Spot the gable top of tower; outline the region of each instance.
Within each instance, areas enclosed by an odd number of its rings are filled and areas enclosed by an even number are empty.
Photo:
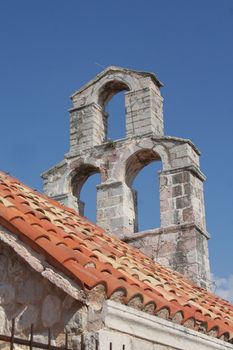
[[[151,80],[158,88],[163,87],[163,84],[159,80],[154,73],[148,72],[138,71],[120,67],[116,66],[109,66],[101,72],[93,79],[84,85],[78,90],[73,94],[71,95],[71,99],[74,100],[77,95],[79,95],[92,86],[96,84],[102,79],[107,76],[112,76],[117,78],[116,74],[120,74],[120,75],[124,80],[124,76],[128,76],[126,75],[132,76],[137,79],[139,80],[145,78],[150,78]]]
[[[88,294],[96,287],[100,286],[103,294],[108,298],[164,318],[201,332],[232,342],[233,338],[233,305],[199,287],[195,286],[183,276],[154,262],[138,250],[130,246],[117,238],[107,235],[104,230],[79,215],[74,211],[41,194],[34,191],[17,180],[4,173],[0,172],[0,225],[27,244],[34,250],[42,255],[53,266],[75,281]]]

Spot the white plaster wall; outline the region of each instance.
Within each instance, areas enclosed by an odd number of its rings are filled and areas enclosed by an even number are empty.
[[[112,344],[112,349],[117,350],[122,350],[125,344],[125,350],[211,350],[228,350],[233,349],[233,345],[218,339],[206,335],[162,319],[128,307],[108,300],[105,304],[102,314],[103,321],[107,329],[99,330],[100,350],[108,350],[110,341]]]

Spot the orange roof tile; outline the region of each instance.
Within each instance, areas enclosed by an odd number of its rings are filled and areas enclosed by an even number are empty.
[[[154,262],[138,250],[116,238],[108,235],[99,227],[91,223],[74,211],[43,195],[34,191],[17,180],[0,171],[0,224],[16,235],[37,251],[44,254],[48,262],[76,281],[88,293],[94,286],[104,285],[107,297],[138,308],[144,311],[166,318],[172,321],[233,343],[233,305],[201,288],[194,285],[183,276]]]

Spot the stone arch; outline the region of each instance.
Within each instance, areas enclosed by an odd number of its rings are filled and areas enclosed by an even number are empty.
[[[107,82],[102,86],[99,88],[98,95],[98,103],[104,110],[104,108],[109,101],[110,101],[113,96],[122,91],[127,91],[131,89],[129,85],[123,81],[122,81],[114,79],[112,80]]]
[[[88,179],[90,177],[98,173],[101,175],[101,172],[99,168],[91,164],[83,164],[78,167],[78,168],[74,170],[71,176],[70,187],[71,185],[71,190],[73,197],[77,199],[78,212],[82,215],[84,215],[84,208],[85,204],[80,198],[81,192],[84,185]]]
[[[160,142],[150,138],[145,139],[141,138],[142,139],[137,139],[127,140],[125,144],[120,142],[117,144],[120,146],[115,149],[114,145],[118,146],[114,143],[112,145],[113,152],[117,152],[118,161],[113,162],[110,170],[108,175],[115,181],[122,181],[129,184],[127,170],[129,166],[130,162],[136,155],[140,154],[140,151],[145,150],[152,153],[152,160],[153,156],[157,158],[153,160],[157,160],[161,161],[161,170],[166,170],[171,168],[170,163],[170,159],[169,144],[168,147],[164,141],[164,145],[160,145]],[[104,176],[102,181],[106,181],[106,176]],[[111,148],[111,144],[109,144],[109,149]],[[150,163],[148,155],[148,164]]]
[[[125,174],[125,179],[126,183],[130,188],[136,176],[140,171],[142,169],[149,164],[154,161],[156,161],[161,160],[161,159],[158,153],[157,153],[152,149],[142,149],[137,151],[129,157],[126,163]]]
[[[99,103],[101,104],[99,100],[99,96],[106,87],[107,86],[112,88],[115,92],[124,90],[135,91],[148,87],[150,81],[152,80],[155,85],[161,86],[161,83],[159,84],[154,75],[150,73],[144,73],[130,70],[119,67],[112,66],[108,68],[101,73],[94,79],[92,80],[71,96],[75,108],[77,108],[94,103],[98,104]],[[110,84],[110,86],[107,85]]]
[[[154,152],[158,154],[162,163],[162,166],[163,170],[167,170],[165,169],[170,168],[170,159],[169,149],[166,147],[158,144],[154,147],[153,148]]]

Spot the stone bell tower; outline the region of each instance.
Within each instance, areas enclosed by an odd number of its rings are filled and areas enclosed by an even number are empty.
[[[210,274],[207,242],[209,237],[206,230],[204,201],[203,196],[203,182],[205,178],[199,167],[199,151],[190,140],[163,135],[163,99],[160,93],[161,83],[153,73],[139,72],[113,66],[106,69],[70,97],[73,105],[70,111],[70,149],[63,161],[41,175],[44,181],[44,190],[46,194],[66,205],[75,208],[82,216],[84,212],[84,204],[80,199],[81,189],[88,177],[95,173],[101,173],[101,182],[97,187],[97,224],[108,231],[142,250],[153,259],[184,274],[198,284],[204,287],[209,288]],[[132,187],[132,183],[136,175],[143,167],[156,160],[161,160],[163,168],[159,175],[160,185],[160,213],[161,227],[137,233],[137,194]],[[126,138],[111,142],[107,141],[107,115],[105,111],[105,106],[112,97],[120,91],[125,91],[125,108]]]

